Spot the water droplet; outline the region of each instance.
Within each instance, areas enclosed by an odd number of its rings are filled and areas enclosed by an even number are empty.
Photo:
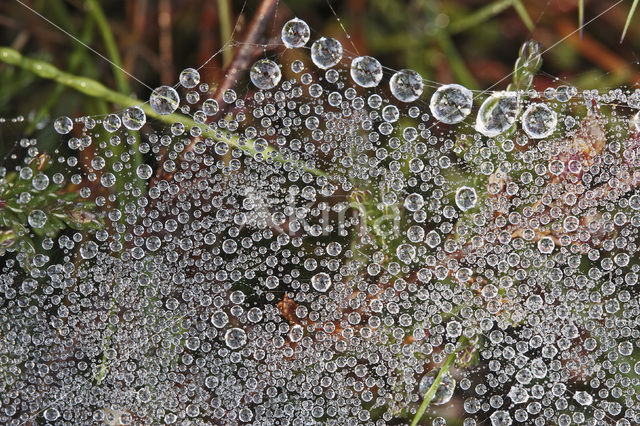
[[[543,237],[538,241],[537,246],[539,251],[543,254],[548,254],[552,253],[555,247],[555,243],[551,237]]]
[[[70,133],[73,128],[73,123],[71,119],[68,117],[64,116],[57,118],[54,122],[54,128],[57,133],[62,134],[66,134]]]
[[[403,102],[412,102],[418,99],[423,92],[424,84],[421,75],[415,71],[407,69],[403,69],[395,73],[390,80],[389,85],[391,92],[395,98]]]
[[[247,336],[245,331],[239,328],[232,328],[227,330],[224,337],[226,345],[231,349],[238,349],[244,346],[247,342]]]
[[[549,107],[545,104],[537,103],[529,105],[529,106],[522,115],[521,121],[523,129],[531,138],[538,139],[550,136],[555,130],[557,123],[557,114]]]
[[[137,167],[136,172],[137,176],[141,179],[145,180],[150,178],[151,177],[153,173],[153,169],[149,165],[145,164],[142,164]]]
[[[281,71],[277,63],[267,59],[261,59],[253,64],[250,71],[250,78],[253,84],[260,89],[267,90],[274,88],[280,82],[281,76]]]
[[[490,418],[492,426],[508,426],[512,425],[513,421],[508,411],[502,410],[498,410],[491,414]]]
[[[640,111],[638,111],[633,117],[632,121],[636,132],[640,132]]]
[[[183,70],[180,74],[179,79],[181,85],[186,88],[194,88],[199,84],[200,80],[200,74],[196,69],[192,68],[188,68]]]
[[[479,110],[476,121],[476,130],[488,137],[495,137],[512,126],[518,115],[520,106],[519,95],[515,92],[502,91],[493,94],[483,102]]]
[[[121,121],[120,117],[116,114],[108,114],[103,120],[103,125],[104,129],[111,133],[112,133],[118,130],[121,126]]]
[[[48,176],[42,173],[37,173],[32,179],[32,184],[34,188],[35,189],[40,191],[45,190],[48,186],[50,181]]]
[[[584,391],[576,391],[573,397],[574,401],[575,400],[580,404],[584,406],[586,406],[591,405],[593,401],[593,397],[588,393]]]
[[[331,277],[326,273],[322,272],[313,276],[311,280],[312,285],[314,289],[320,292],[326,292],[330,287],[332,283]]]
[[[311,57],[314,64],[322,69],[328,69],[338,64],[343,56],[343,49],[341,44],[337,39],[322,37],[313,43],[311,49]]]
[[[202,110],[204,111],[207,116],[212,116],[216,114],[219,110],[219,106],[216,100],[212,99],[208,99],[203,102],[202,106]]]
[[[455,124],[461,122],[470,114],[473,103],[473,94],[469,89],[457,84],[450,84],[439,87],[430,99],[430,110],[434,118],[439,121],[448,124]]]
[[[304,330],[302,326],[298,324],[297,324],[293,326],[289,332],[289,337],[292,342],[297,342],[301,340],[303,338],[304,334]]]
[[[399,260],[406,264],[410,264],[414,259],[416,255],[416,250],[414,246],[410,244],[400,244],[396,250],[396,254]]]
[[[125,110],[122,117],[122,122],[125,127],[130,130],[136,131],[142,128],[146,122],[146,115],[140,107],[134,106],[126,109]]]
[[[448,371],[442,376],[442,380],[431,402],[433,405],[442,405],[448,403],[451,399],[455,390],[456,382]],[[419,384],[419,393],[422,398],[433,384],[440,370],[435,369],[423,376]]]
[[[39,229],[43,228],[47,221],[47,215],[41,210],[32,210],[28,216],[28,221],[29,225],[33,228]]]
[[[217,328],[221,328],[225,326],[228,322],[228,315],[223,311],[216,311],[212,316],[211,321],[213,325]]]
[[[382,118],[387,122],[392,123],[398,121],[400,114],[398,108],[394,105],[386,105],[382,110]]]
[[[310,30],[308,24],[304,21],[298,18],[295,18],[288,21],[283,27],[281,33],[281,38],[284,44],[288,48],[297,48],[302,47],[309,41],[310,35]]]
[[[379,84],[383,76],[382,67],[379,61],[372,57],[368,56],[363,56],[352,59],[350,71],[351,76],[355,83],[365,88],[375,87]]]
[[[179,107],[180,98],[176,90],[169,86],[160,86],[153,90],[149,100],[151,108],[157,113],[161,115],[167,115],[172,113]]]
[[[80,249],[80,254],[83,259],[90,259],[95,257],[98,253],[98,246],[95,242],[91,241],[89,241],[81,246]]]
[[[60,414],[58,410],[57,409],[53,407],[48,407],[43,413],[45,420],[50,421],[54,421],[58,419]]]
[[[429,247],[434,248],[440,244],[441,242],[441,237],[434,229],[427,234],[425,241]]]
[[[417,193],[413,193],[408,195],[405,199],[404,203],[404,207],[408,210],[412,212],[416,212],[424,206],[424,199],[422,195]]]
[[[460,210],[465,211],[472,209],[476,205],[477,199],[477,194],[475,189],[471,187],[463,186],[456,191],[455,200],[456,204]]]

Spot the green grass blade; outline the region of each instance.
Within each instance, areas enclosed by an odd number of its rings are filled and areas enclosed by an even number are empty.
[[[125,107],[138,106],[143,110],[148,118],[152,118],[170,125],[177,122],[184,124],[188,128],[199,126],[191,117],[176,113],[161,115],[152,110],[149,104],[110,89],[106,87],[101,83],[92,79],[67,73],[44,61],[29,58],[24,56],[14,49],[6,47],[0,47],[0,62],[24,69],[41,78],[57,82],[88,96]],[[258,153],[252,140],[241,143],[241,136],[234,134],[227,135],[205,128],[203,132],[203,137],[210,137],[216,141],[223,141],[236,148],[240,149],[247,154],[252,156]],[[297,161],[286,159],[280,154],[275,152],[275,148],[270,147],[261,154],[264,155],[272,155],[274,161],[296,165],[302,169],[316,176],[327,176],[324,172]]]
[[[583,36],[584,16],[584,0],[579,0],[578,5],[578,11],[579,17],[578,16],[579,23],[580,37],[582,40]]]
[[[435,35],[435,39],[446,56],[453,73],[460,83],[472,90],[478,89],[479,85],[467,67],[450,37],[445,31],[438,31]]]
[[[433,399],[443,379],[445,374],[449,371],[453,364],[456,358],[456,352],[449,355],[441,367],[434,381],[426,393],[422,402],[411,423],[411,426],[416,426],[419,422],[429,405]]]
[[[456,34],[478,25],[486,21],[505,10],[513,5],[513,0],[498,0],[490,4],[465,17],[454,22],[449,27],[449,34]]]
[[[230,0],[218,0],[218,6],[220,29],[221,42],[223,43],[223,67],[226,67],[230,64],[233,57],[233,52],[231,46],[226,44],[231,42],[233,30],[233,21]]]
[[[620,43],[622,43],[625,37],[633,16],[637,7],[640,2],[640,0],[634,0],[630,10],[621,36]]]
[[[108,21],[104,13],[97,0],[87,0],[87,5],[90,12],[98,25],[101,34],[110,60],[113,62],[113,70],[117,88],[121,93],[130,94],[131,90],[126,76],[122,70],[122,62],[118,47]]]
[[[535,28],[535,25],[523,4],[521,0],[513,0],[513,6],[523,22],[528,29],[531,33]]]

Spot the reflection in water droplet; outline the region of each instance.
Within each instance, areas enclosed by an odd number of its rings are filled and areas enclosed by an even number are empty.
[[[521,121],[523,129],[531,138],[538,139],[545,138],[551,135],[555,130],[557,123],[557,115],[548,105],[538,103],[536,104],[531,104],[525,111],[522,116]]]
[[[311,280],[312,285],[314,289],[320,292],[326,292],[330,287],[332,283],[331,277],[326,273],[322,272],[313,276]]]
[[[311,57],[314,64],[322,69],[328,69],[338,64],[342,58],[343,52],[342,45],[336,39],[323,37],[313,43],[311,49]]]
[[[281,78],[281,72],[277,63],[267,59],[263,59],[254,63],[250,72],[250,78],[253,84],[260,89],[267,90],[276,87]]]
[[[179,96],[175,89],[169,86],[161,86],[153,90],[149,100],[151,108],[157,113],[161,115],[167,115],[173,113],[178,108],[180,100]]]
[[[407,69],[403,69],[395,73],[390,79],[389,86],[392,93],[395,98],[403,102],[412,102],[418,99],[422,94],[424,86],[423,80],[419,73],[415,71]]]
[[[476,130],[487,137],[494,137],[502,133],[513,125],[519,113],[520,101],[518,93],[514,92],[501,91],[493,94],[483,102],[478,113],[476,123]]]
[[[294,18],[286,23],[283,27],[281,33],[281,38],[284,44],[288,48],[296,48],[303,47],[308,41],[310,37],[310,29],[306,22],[298,18]]]
[[[475,189],[471,187],[463,186],[456,191],[455,198],[456,205],[463,211],[469,210],[476,206],[477,198],[477,194]]]
[[[375,58],[368,56],[361,56],[363,57],[358,57],[352,60],[350,70],[351,76],[354,82],[360,86],[369,88],[372,87],[376,87],[380,82],[382,78],[382,66]]]
[[[446,124],[455,124],[461,122],[470,114],[473,102],[473,95],[470,90],[460,85],[454,84],[448,84],[440,87],[433,95],[430,102],[430,110],[435,119]]]
[[[431,402],[433,405],[442,405],[448,403],[451,399],[455,390],[456,382],[448,371],[443,376],[439,386]],[[435,369],[423,376],[419,384],[419,394],[423,397],[433,384],[440,370]]]

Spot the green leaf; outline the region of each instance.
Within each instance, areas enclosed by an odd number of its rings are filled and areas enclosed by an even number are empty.
[[[531,31],[535,30],[535,25],[528,13],[521,0],[513,0],[513,6],[523,22],[527,28]]]
[[[622,35],[620,41],[621,44],[625,37],[633,16],[637,7],[640,2],[640,0],[634,0],[634,1],[629,12]]]

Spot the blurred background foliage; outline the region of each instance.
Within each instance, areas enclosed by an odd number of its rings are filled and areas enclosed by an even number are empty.
[[[282,23],[294,16],[308,20],[316,38],[322,34],[339,38],[347,50],[378,57],[385,66],[396,69],[412,68],[428,79],[443,83],[456,82],[473,89],[505,88],[510,79],[500,80],[510,73],[521,43],[531,38],[541,42],[545,50],[544,63],[533,84],[538,90],[568,82],[582,88],[604,89],[620,85],[637,86],[640,81],[640,25],[632,19],[622,44],[620,38],[628,18],[632,16],[634,1],[586,0],[408,0],[350,0],[329,2],[325,0],[281,1],[261,41],[269,49],[276,46]],[[116,68],[28,9],[32,8],[151,87],[175,83],[181,69],[202,64],[214,53],[220,51],[201,71],[203,81],[212,83],[212,89],[221,80],[237,46],[224,46],[231,38],[240,39],[260,2],[256,0],[27,0],[22,2],[7,0],[0,3],[0,45],[14,48],[28,57],[42,59],[67,72],[92,78],[119,92],[146,100],[150,90]],[[39,79],[26,70],[0,64],[0,141],[0,156],[18,150],[20,137],[37,137],[42,151],[52,152],[63,139],[52,130],[51,121],[59,116],[102,115],[121,108],[100,99],[88,97],[50,81]],[[291,60],[301,52],[286,51],[282,61]],[[588,24],[582,33],[578,31],[581,21]]]

